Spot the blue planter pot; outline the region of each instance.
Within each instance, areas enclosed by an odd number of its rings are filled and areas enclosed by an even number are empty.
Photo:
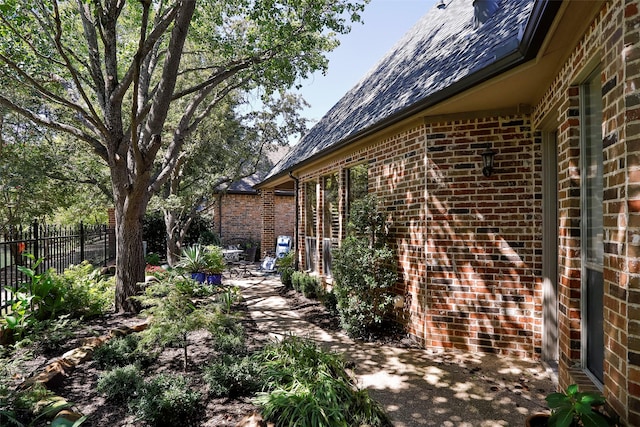
[[[222,274],[210,274],[206,276],[207,283],[211,285],[221,285],[222,283]]]
[[[203,272],[193,272],[195,273],[191,273],[191,278],[199,283],[204,283],[206,278],[206,274]]]

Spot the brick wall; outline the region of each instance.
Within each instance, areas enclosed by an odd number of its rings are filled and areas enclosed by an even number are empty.
[[[406,311],[402,317],[416,340],[428,347],[453,347],[474,351],[489,351],[534,358],[541,346],[541,189],[539,153],[540,141],[532,135],[529,118],[520,116],[480,119],[458,120],[454,122],[418,124],[357,152],[348,154],[321,168],[300,177],[302,183],[314,180],[320,182],[322,177],[337,171],[342,178],[346,169],[364,161],[369,163],[369,189],[378,196],[380,209],[385,212],[398,262],[400,278],[396,291],[406,297]],[[489,141],[496,152],[496,172],[489,178],[483,177],[481,154]],[[304,227],[300,226],[300,235],[304,236]]]
[[[633,201],[640,192],[633,188],[638,179],[640,167],[637,154],[639,146],[633,144],[625,135],[638,135],[637,91],[635,82],[640,74],[637,46],[640,39],[637,23],[640,19],[637,2],[605,1],[599,14],[575,47],[554,82],[533,112],[536,125],[551,118],[557,129],[558,150],[559,239],[559,304],[560,388],[576,382],[593,387],[590,379],[583,374],[582,365],[582,271],[580,247],[580,106],[579,85],[597,64],[600,68],[603,103],[603,171],[604,315],[605,350],[604,357],[604,393],[610,406],[631,425],[640,425],[640,357],[633,358],[634,347],[640,356],[640,336],[637,320],[640,316],[640,306],[632,304],[632,287],[640,285],[640,253],[633,243],[634,235],[640,235],[640,222],[634,219],[640,209],[634,212]],[[636,333],[635,342],[633,336],[634,324]]]
[[[223,242],[241,239],[250,239],[254,241],[261,241],[263,230],[263,201],[260,195],[238,194],[225,194],[220,197],[219,202],[214,211],[214,225]],[[295,226],[294,205],[294,197],[289,195],[274,195],[273,200],[275,211],[273,218],[273,234],[293,236],[293,231]],[[269,244],[265,249],[275,251],[275,239],[272,248]]]
[[[454,347],[470,351],[492,352],[523,357],[535,357],[541,349],[541,308],[542,300],[541,271],[541,189],[539,155],[542,146],[532,133],[529,118],[525,116],[513,116],[462,120],[446,123],[430,123],[426,131],[428,165],[427,188],[427,279],[425,296],[427,308],[424,339],[427,346]],[[488,145],[495,151],[494,172],[490,177],[483,176],[481,153]]]

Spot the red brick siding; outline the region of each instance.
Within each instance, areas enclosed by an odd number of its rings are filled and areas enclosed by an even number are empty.
[[[276,195],[275,200],[275,237],[283,235],[289,236],[293,239],[294,237],[295,221],[295,196],[286,196]]]
[[[558,133],[559,217],[559,304],[560,388],[575,382],[585,382],[582,371],[574,368],[581,365],[581,319],[580,188],[580,122],[579,85],[595,64],[600,64],[603,100],[603,123],[604,191],[603,197],[604,245],[604,329],[605,337],[604,392],[608,403],[629,425],[640,425],[640,332],[637,321],[640,316],[640,298],[633,298],[634,289],[640,289],[640,253],[633,241],[640,235],[640,221],[634,218],[638,214],[633,208],[635,199],[640,199],[637,175],[640,167],[637,154],[640,146],[634,143],[640,130],[638,115],[634,113],[638,107],[637,80],[640,73],[638,49],[639,31],[637,24],[640,18],[637,2],[616,0],[604,3],[599,14],[575,47],[552,85],[536,108],[533,116],[536,126],[549,118],[556,120]]]
[[[427,129],[428,170],[427,185],[427,264],[426,302],[427,310],[425,340],[427,346],[453,347],[471,351],[493,352],[533,358],[539,352],[541,344],[541,243],[540,166],[537,160],[541,147],[532,134],[529,119],[523,116],[462,120],[452,123],[432,123]],[[496,152],[492,177],[483,177],[481,153],[488,143]]]
[[[276,242],[275,229],[276,218],[275,213],[275,192],[271,189],[266,189],[261,192],[261,196],[263,210],[262,221],[261,252],[261,258],[268,255],[273,257],[275,254],[275,246]]]
[[[396,291],[407,297],[405,318],[409,332],[425,346],[456,347],[476,351],[494,351],[533,358],[541,345],[540,324],[541,287],[540,280],[540,168],[538,160],[540,146],[532,135],[528,117],[507,117],[414,127],[370,146],[361,152],[348,154],[323,168],[301,176],[301,182],[314,180],[320,182],[322,177],[337,171],[344,177],[346,169],[363,161],[369,162],[369,189],[378,196],[380,207],[386,214],[394,248],[397,254],[400,279]],[[495,175],[488,179],[481,174],[481,154],[488,140],[497,151]]]
[[[219,205],[214,208],[214,226],[223,242],[241,239],[250,239],[256,241],[262,241],[263,225],[263,201],[260,195],[236,194],[226,194],[218,197]],[[292,236],[295,227],[294,204],[294,196],[288,195],[273,195],[273,204],[275,211],[273,217],[272,232],[273,236],[286,235]],[[272,244],[264,245],[263,250],[275,251],[275,239]]]
[[[216,229],[219,230],[220,237],[223,242],[230,241],[237,239],[251,239],[257,241],[261,240],[262,226],[262,202],[259,195],[236,194],[226,194],[221,196],[218,200],[220,204],[214,215],[215,215]]]

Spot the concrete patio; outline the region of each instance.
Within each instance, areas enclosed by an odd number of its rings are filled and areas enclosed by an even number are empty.
[[[425,426],[464,427],[523,426],[529,414],[546,411],[544,397],[555,389],[555,374],[538,361],[516,359],[488,354],[471,354],[454,351],[439,351],[399,348],[373,343],[354,341],[342,332],[326,331],[300,318],[294,310],[290,310],[288,301],[279,295],[278,290],[281,285],[278,275],[255,273],[250,277],[226,281],[240,287],[250,314],[260,330],[278,339],[291,334],[312,339],[326,349],[343,353],[354,365],[354,371],[361,387],[366,388],[375,399],[382,403],[397,427]]]

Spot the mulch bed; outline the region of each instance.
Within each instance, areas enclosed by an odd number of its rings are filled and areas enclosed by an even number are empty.
[[[198,422],[198,426],[220,427],[235,426],[239,420],[256,409],[249,398],[212,398],[207,395],[208,387],[201,376],[202,368],[217,355],[211,345],[211,336],[205,330],[190,334],[188,371],[184,372],[182,368],[182,349],[165,349],[151,367],[147,368],[150,376],[162,372],[169,372],[182,374],[190,378],[193,391],[198,389],[203,397],[204,407]],[[51,387],[53,391],[75,405],[75,409],[88,417],[84,425],[95,426],[116,425],[126,427],[140,426],[140,422],[130,415],[125,405],[118,405],[108,402],[97,390],[98,378],[102,372],[92,360],[78,365],[73,372]],[[28,362],[26,368],[28,374],[36,372],[57,357],[68,351],[81,345],[83,339],[107,334],[111,330],[125,325],[130,326],[141,323],[142,319],[133,315],[121,314],[108,314],[108,315],[84,322],[74,331],[73,336],[54,349],[48,348],[36,348],[36,357]],[[339,318],[329,312],[319,301],[307,298],[295,291],[282,288],[281,295],[289,302],[291,309],[296,311],[300,317],[330,331],[340,330]],[[247,334],[247,344],[250,351],[266,344],[268,337],[258,329],[246,311],[245,303],[238,303],[233,309],[245,312],[243,323]],[[382,342],[404,347],[412,345],[399,329],[392,329],[391,333],[381,334],[377,339]]]

